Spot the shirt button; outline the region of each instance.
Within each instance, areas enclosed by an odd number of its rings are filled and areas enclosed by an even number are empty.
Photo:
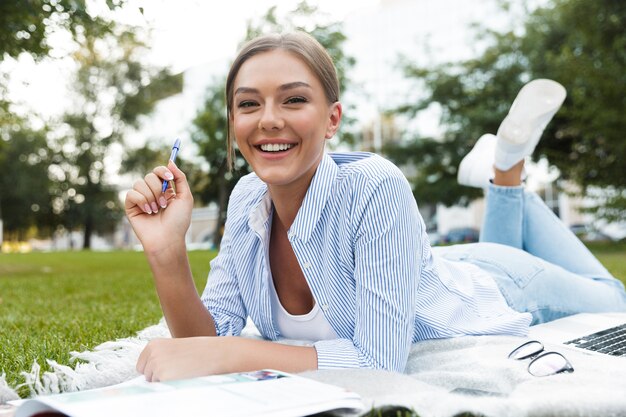
[[[327,311],[329,309],[329,305],[327,304],[323,304],[321,307],[323,311]]]
[[[311,267],[313,265],[309,262],[306,262],[302,265],[304,269],[307,269]]]

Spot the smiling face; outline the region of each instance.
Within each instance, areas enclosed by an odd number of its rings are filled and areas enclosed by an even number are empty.
[[[297,190],[306,190],[323,156],[325,141],[334,135],[339,126],[341,115],[341,105],[337,102],[329,104],[320,81],[315,74],[298,56],[281,48],[256,54],[243,63],[234,81],[231,121],[238,148],[257,175],[272,189]]]

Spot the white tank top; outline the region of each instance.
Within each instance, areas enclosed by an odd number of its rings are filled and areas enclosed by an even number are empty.
[[[338,337],[316,302],[310,312],[302,315],[293,315],[287,312],[281,304],[273,282],[273,279],[270,273],[269,278],[269,284],[272,312],[273,319],[282,337],[290,339],[313,341],[337,339]]]

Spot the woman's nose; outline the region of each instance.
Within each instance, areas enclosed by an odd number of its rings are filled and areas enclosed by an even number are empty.
[[[284,121],[279,111],[270,105],[266,105],[262,112],[258,127],[262,130],[281,130],[284,126]]]

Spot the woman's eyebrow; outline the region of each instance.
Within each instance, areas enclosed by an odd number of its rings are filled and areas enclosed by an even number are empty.
[[[281,85],[278,90],[287,90],[302,87],[311,88],[311,87],[308,83],[300,81],[295,81],[297,82],[293,82]]]
[[[292,82],[280,85],[278,88],[281,91],[283,91],[301,87],[312,88],[308,83],[301,81]],[[259,90],[255,88],[242,86],[235,90],[234,95],[250,93],[251,94],[258,94]]]
[[[251,93],[258,93],[259,91],[258,89],[247,87],[240,87],[235,90],[234,95],[240,94]]]

